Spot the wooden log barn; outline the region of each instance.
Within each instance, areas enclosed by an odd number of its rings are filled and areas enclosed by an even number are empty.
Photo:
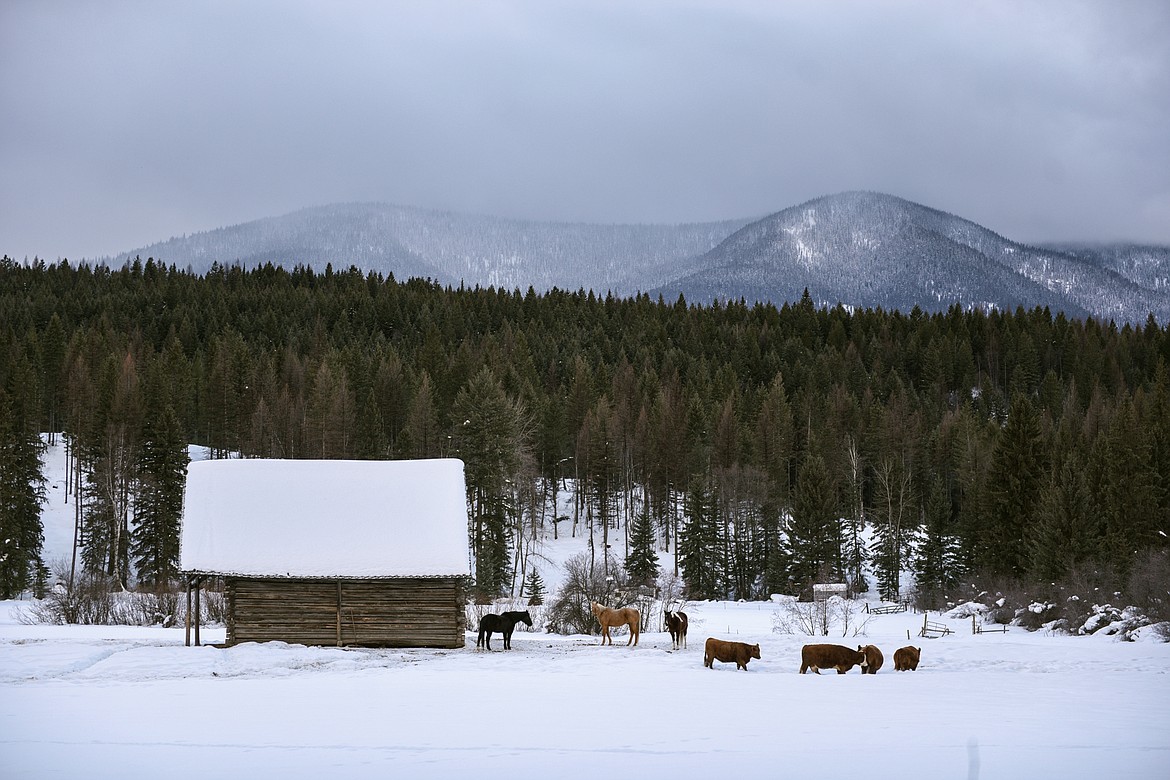
[[[464,582],[469,573],[468,519],[462,461],[455,459],[400,461],[339,461],[235,459],[191,462],[185,491],[181,543],[181,566],[187,582],[188,645],[193,621],[195,644],[199,644],[199,597],[204,582],[213,576],[224,581],[227,645],[272,640],[311,645],[456,648],[464,645],[466,628]]]

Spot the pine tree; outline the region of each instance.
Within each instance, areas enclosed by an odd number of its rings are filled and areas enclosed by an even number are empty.
[[[169,404],[162,412],[151,412],[144,424],[142,442],[138,455],[134,493],[134,525],[131,532],[130,551],[140,582],[147,586],[163,586],[176,579],[179,569],[179,540],[186,470],[189,459],[178,419]]]
[[[533,565],[524,583],[523,589],[528,595],[528,604],[534,606],[538,606],[542,605],[546,594],[544,582],[537,568]]]
[[[874,536],[871,546],[872,557],[877,577],[879,595],[885,600],[896,601],[900,599],[900,582],[914,537],[915,520],[911,495],[912,487],[911,477],[905,463],[886,460],[876,470],[875,500],[872,515],[874,522]]]
[[[783,380],[780,374],[776,374],[761,400],[754,428],[756,457],[766,477],[766,496],[762,511],[765,578],[765,593],[786,593],[789,589],[789,555],[781,533],[783,519],[790,508],[790,469],[794,435],[791,409],[788,403]]]
[[[508,398],[502,386],[489,368],[484,367],[467,382],[456,397],[454,405],[455,423],[452,434],[457,456],[463,459],[471,522],[471,539],[475,562],[476,589],[482,594],[491,597],[499,595],[509,581],[510,558],[509,553],[510,535],[515,508],[510,483],[517,478],[527,443],[528,427],[526,414],[518,402]]]
[[[23,413],[18,413],[7,392],[0,387],[0,599],[15,598],[43,577],[44,565],[41,559],[43,532],[40,510],[46,495],[40,455],[41,445],[39,438],[27,430]]]
[[[1047,478],[1040,497],[1034,521],[1028,530],[1027,539],[1030,572],[1042,582],[1057,582],[1078,565],[1090,559],[1100,550],[1103,529],[1099,513],[1084,478],[1085,460],[1075,449],[1063,452],[1060,464]]]
[[[791,553],[791,574],[797,587],[802,589],[814,583],[819,575],[828,570],[836,578],[841,578],[841,532],[837,498],[828,471],[822,458],[814,454],[804,462],[797,480],[792,517],[788,530],[789,546]]]
[[[989,571],[1016,576],[1023,574],[1027,557],[1023,533],[1033,520],[1042,485],[1045,447],[1042,437],[1039,419],[1031,402],[1025,395],[1015,395],[1012,401],[1007,421],[999,434],[992,457],[986,490],[987,510],[983,527],[979,529],[978,562]]]
[[[443,456],[443,437],[440,431],[431,380],[428,372],[422,371],[418,378],[405,423],[397,443],[397,449],[404,457],[415,458],[434,458]]]
[[[951,502],[943,479],[936,476],[927,492],[927,497],[922,509],[922,534],[914,560],[916,585],[923,603],[929,607],[938,607],[945,592],[955,586],[962,571],[960,553],[960,543],[951,518]]]
[[[849,436],[846,441],[847,485],[846,511],[843,524],[842,554],[846,580],[854,593],[863,593],[868,591],[869,585],[864,573],[866,565],[869,561],[870,555],[863,538],[867,515],[864,503],[864,496],[866,464],[853,437]]]
[[[1165,537],[1159,535],[1157,524],[1160,515],[1158,490],[1168,475],[1156,472],[1157,463],[1151,451],[1151,434],[1156,428],[1156,423],[1145,424],[1141,418],[1136,403],[1128,398],[1123,398],[1104,438],[1104,477],[1100,491],[1097,495],[1105,528],[1105,561],[1126,577],[1135,552],[1159,544],[1165,544]]]
[[[682,576],[690,598],[701,599],[719,598],[725,595],[721,587],[723,568],[720,556],[722,547],[716,514],[712,502],[711,489],[705,478],[697,477],[692,480],[691,487],[686,496],[684,509],[685,519],[677,549]]]
[[[648,585],[654,582],[659,572],[658,557],[655,548],[655,537],[652,522],[647,508],[643,507],[635,516],[630,527],[629,553],[625,562],[626,569],[634,583]]]
[[[111,358],[107,363],[98,402],[99,410],[93,417],[80,448],[82,465],[86,467],[82,523],[83,561],[88,568],[115,578],[122,587],[129,585],[129,521],[134,468],[141,424],[141,396],[136,362],[132,354],[127,354],[120,363]]]

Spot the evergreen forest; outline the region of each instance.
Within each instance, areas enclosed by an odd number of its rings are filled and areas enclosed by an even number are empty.
[[[205,445],[213,457],[367,459],[457,457],[465,461],[475,593],[485,598],[518,593],[539,576],[527,558],[533,538],[586,534],[598,562],[640,583],[652,584],[668,551],[689,598],[761,599],[772,593],[805,593],[814,582],[847,582],[853,589],[937,607],[960,589],[1010,582],[1052,585],[1089,579],[1119,589],[1150,555],[1165,557],[1170,527],[1170,331],[1151,316],[1142,327],[1068,318],[1047,310],[912,312],[815,307],[810,296],[780,307],[732,301],[713,304],[577,292],[451,287],[368,272],[215,265],[203,275],[137,259],[119,269],[62,262],[22,264],[5,257],[0,267],[0,599],[44,586],[50,576],[41,553],[42,435],[63,438],[70,454],[70,485],[79,497],[79,566],[130,587],[161,588],[178,580],[179,525],[188,444]]]

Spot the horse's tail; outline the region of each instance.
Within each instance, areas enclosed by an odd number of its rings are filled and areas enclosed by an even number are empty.
[[[484,646],[484,640],[485,632],[481,622],[478,633],[477,642],[477,648]]]

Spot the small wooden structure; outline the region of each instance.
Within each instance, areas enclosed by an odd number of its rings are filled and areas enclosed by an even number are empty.
[[[469,572],[466,502],[462,461],[444,459],[413,461],[220,460],[191,463],[185,495],[181,558],[188,585],[188,604],[194,590],[194,640],[199,645],[199,594],[202,581],[211,575],[224,578],[227,644],[273,640],[312,645],[457,648],[464,646],[466,626],[464,582]]]
[[[814,603],[818,603],[827,602],[832,596],[838,596],[845,598],[848,592],[848,583],[824,583],[812,585]]]

